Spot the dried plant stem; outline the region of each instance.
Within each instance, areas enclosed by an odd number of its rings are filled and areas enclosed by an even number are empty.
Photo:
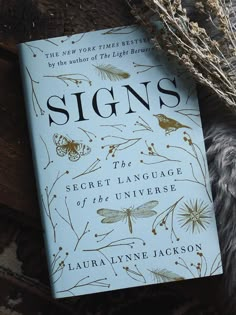
[[[207,26],[201,26],[196,22],[191,20],[191,16],[184,6],[184,1],[178,0],[143,0],[140,6],[134,5],[135,1],[131,0],[129,3],[132,9],[132,12],[139,22],[144,25],[148,33],[150,33],[151,40],[156,48],[164,50],[168,54],[173,56],[177,61],[187,69],[198,82],[208,87],[224,100],[227,106],[234,110],[236,109],[236,67],[235,63],[236,49],[236,35],[230,18],[234,13],[231,0],[199,0],[195,2],[196,10],[200,13],[214,26],[214,30],[217,35],[211,34]],[[156,21],[161,23],[162,27],[156,25]]]

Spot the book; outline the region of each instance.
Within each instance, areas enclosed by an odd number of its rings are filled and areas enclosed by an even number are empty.
[[[195,83],[187,72],[164,54],[156,50],[144,30],[135,25],[35,41],[18,44],[22,76],[39,200],[44,231],[49,271],[53,297],[60,298],[162,283],[222,274],[221,257],[214,211],[199,107]]]

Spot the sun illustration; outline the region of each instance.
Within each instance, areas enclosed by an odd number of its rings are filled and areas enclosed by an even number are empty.
[[[207,230],[206,229],[210,222],[211,217],[211,213],[208,208],[208,205],[202,201],[197,199],[194,201],[190,200],[189,202],[185,202],[183,206],[180,209],[180,211],[178,215],[181,226],[182,227],[186,229],[186,231],[189,231],[193,233],[199,233],[203,230]]]

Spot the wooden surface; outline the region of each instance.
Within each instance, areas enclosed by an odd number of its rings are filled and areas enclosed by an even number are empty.
[[[104,314],[132,314],[133,309],[146,311],[153,306],[158,314],[221,314],[220,310],[222,297],[221,276],[185,282],[178,284],[163,285],[145,289],[120,290],[116,292],[58,301],[52,300],[50,296],[49,284],[38,202],[37,198],[31,151],[28,133],[16,44],[23,41],[50,37],[124,25],[132,24],[134,19],[129,12],[128,6],[121,0],[108,0],[104,1],[86,0],[79,1],[73,0],[64,1],[40,0],[0,0],[0,104],[0,250],[5,256],[7,263],[0,255],[0,314],[13,314],[13,310],[25,315],[42,314],[91,314],[95,315]],[[14,307],[9,301],[15,301]],[[149,305],[144,308],[145,302]]]

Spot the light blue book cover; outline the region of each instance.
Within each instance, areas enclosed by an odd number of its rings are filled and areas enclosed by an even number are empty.
[[[23,43],[19,45],[20,58],[28,119],[43,224],[44,228],[50,278],[54,298],[60,298],[106,291],[216,275],[222,273],[221,258],[211,192],[200,114],[195,85],[188,73],[155,49],[144,31],[135,25],[81,34]]]

